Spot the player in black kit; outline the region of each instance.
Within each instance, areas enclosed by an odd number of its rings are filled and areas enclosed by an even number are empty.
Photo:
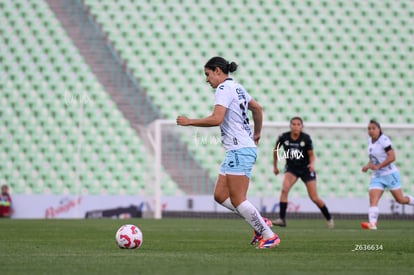
[[[279,214],[279,218],[272,222],[275,225],[285,227],[286,225],[286,213],[288,202],[288,194],[291,188],[299,178],[305,183],[309,197],[319,208],[326,219],[328,224],[328,228],[334,228],[334,223],[330,213],[325,204],[318,196],[316,186],[316,174],[314,168],[314,164],[315,158],[313,152],[313,144],[310,136],[302,131],[303,125],[303,120],[299,117],[293,117],[290,121],[290,127],[291,131],[283,133],[276,142],[273,154],[274,164],[274,174],[278,176],[279,172],[277,164],[280,159],[285,159],[286,163],[282,189],[280,197]]]

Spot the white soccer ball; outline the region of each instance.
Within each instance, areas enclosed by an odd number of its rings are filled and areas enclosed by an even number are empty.
[[[134,249],[138,248],[142,245],[143,241],[143,236],[142,232],[139,227],[131,224],[128,224],[121,226],[116,233],[116,243],[120,248],[125,249]]]

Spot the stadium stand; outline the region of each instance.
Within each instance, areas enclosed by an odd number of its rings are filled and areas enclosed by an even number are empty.
[[[311,1],[302,7],[297,1],[271,1],[261,5],[254,2],[238,4],[205,5],[201,2],[183,1],[179,3],[160,1],[121,1],[110,3],[100,0],[84,0],[122,57],[134,70],[137,78],[147,75],[155,75],[160,81],[152,81],[151,77],[140,80],[161,107],[165,98],[177,100],[179,105],[183,98],[189,99],[189,104],[184,110],[197,110],[204,114],[210,110],[209,102],[201,97],[209,91],[202,87],[202,64],[213,54],[221,54],[240,62],[241,69],[236,76],[253,94],[260,96],[271,121],[283,121],[289,119],[290,114],[284,110],[287,103],[294,110],[303,114],[306,121],[317,122],[338,122],[339,115],[331,113],[339,106],[352,111],[346,122],[367,122],[373,112],[367,112],[364,108],[366,95],[375,99],[375,95],[393,97],[401,104],[392,116],[379,117],[390,123],[411,123],[410,106],[412,100],[404,100],[412,84],[412,58],[414,49],[407,38],[412,37],[412,3],[404,1],[363,1]],[[389,108],[386,100],[376,99],[373,111],[378,114]],[[182,109],[164,113],[167,118],[174,118]],[[274,103],[283,102],[282,112],[274,112]],[[314,101],[309,109],[303,108],[313,97]],[[394,18],[395,13],[404,19]],[[318,107],[316,114],[311,106]],[[208,31],[212,28],[215,33]]]
[[[0,0],[0,13],[2,20],[0,28],[3,45],[0,51],[0,67],[2,72],[1,89],[1,146],[0,181],[9,185],[15,194],[23,193],[44,194],[140,194],[147,195],[154,192],[151,184],[154,180],[152,153],[147,149],[97,81],[45,2],[41,1],[14,1]],[[167,194],[177,194],[181,192],[167,174],[163,173],[163,191]]]
[[[384,123],[412,123],[412,94],[414,70],[414,48],[410,40],[414,32],[413,3],[408,1],[307,1],[303,3],[299,1],[233,2],[209,3],[189,1],[172,2],[162,1],[119,1],[110,3],[100,0],[84,0],[86,4],[118,51],[167,118],[174,119],[176,115],[203,116],[211,112],[211,91],[202,85],[203,78],[202,65],[212,55],[222,55],[239,63],[240,67],[235,76],[264,107],[265,119],[269,121],[287,121],[294,115],[301,115],[306,122],[351,123],[366,123],[373,117]],[[359,173],[359,163],[365,162],[365,140],[340,140],[327,138],[323,134],[315,137],[316,152],[321,164],[320,183],[322,196],[358,197],[366,196],[366,175]],[[271,141],[261,145],[261,158],[253,175],[252,194],[274,194],[280,191],[280,185],[274,184],[275,179],[271,172],[271,157],[270,150],[278,133],[268,134]],[[213,177],[221,154],[216,144],[207,143],[201,148],[188,137],[182,137]],[[358,172],[350,165],[340,148],[347,148],[347,156],[355,156]],[[398,151],[407,151],[412,144],[403,140],[395,140]],[[409,173],[410,161],[398,163],[407,181]],[[304,196],[305,189],[298,188],[298,196]],[[207,151],[213,156],[206,159]]]
[[[211,112],[212,92],[208,85],[203,85],[203,65],[210,56],[221,55],[239,63],[240,67],[235,76],[263,106],[266,121],[287,121],[294,115],[301,115],[306,122],[351,123],[367,123],[373,116],[383,123],[412,123],[414,67],[414,4],[410,1],[375,0],[301,1],[215,1],[120,1],[84,0],[79,2],[85,5],[123,60],[165,118],[173,119],[178,115],[203,116]],[[152,181],[150,154],[120,114],[68,38],[44,1],[14,1],[0,0],[2,22],[0,29],[5,47],[0,48],[1,70],[7,72],[0,82],[2,92],[1,128],[3,139],[0,153],[3,181],[13,179],[12,188],[21,193],[75,192],[76,170],[88,184],[84,192],[95,194],[108,193],[145,194],[147,184]],[[320,195],[327,197],[366,197],[367,176],[359,173],[360,163],[366,161],[365,140],[340,140],[338,136],[328,137],[315,131],[313,136],[318,160]],[[253,175],[251,193],[259,195],[275,195],[281,190],[271,172],[271,151],[278,133],[265,132],[260,147],[261,154]],[[218,144],[210,142],[198,147],[191,135],[182,137],[195,157],[214,179],[222,155]],[[410,170],[414,163],[407,154],[413,147],[412,138],[395,139],[396,148],[405,159],[399,162],[404,182],[409,183],[414,174]],[[84,145],[79,162],[75,160],[79,134],[77,130],[80,100],[92,103],[84,104],[82,140]],[[165,172],[165,194],[180,193],[176,185]],[[306,196],[304,188],[296,188],[292,196]],[[76,91],[89,91],[87,99]]]

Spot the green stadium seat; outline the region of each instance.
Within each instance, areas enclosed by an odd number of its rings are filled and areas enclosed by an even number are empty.
[[[129,125],[125,121],[86,65],[45,2],[31,1],[11,1],[1,0],[2,9],[0,13],[5,16],[0,29],[3,37],[7,37],[6,46],[0,51],[1,67],[5,68],[10,77],[8,81],[0,84],[3,91],[0,99],[7,108],[3,109],[8,119],[4,121],[1,115],[2,126],[5,132],[11,132],[11,138],[2,143],[4,163],[11,163],[7,172],[2,165],[0,180],[6,177],[11,180],[11,185],[14,193],[40,193],[67,194],[79,192],[73,182],[77,179],[74,171],[80,131],[76,129],[79,118],[79,98],[76,98],[76,92],[88,90],[94,105],[84,106],[90,117],[83,120],[89,126],[83,129],[84,143],[80,148],[87,151],[81,151],[80,176],[92,190],[83,188],[82,193],[95,194],[110,193],[135,194],[136,190],[115,190],[123,181],[127,181],[125,164],[118,160],[123,156],[112,147],[119,146],[121,142],[127,146],[122,150],[130,153],[130,161],[147,162],[150,154],[145,159],[133,155],[145,150],[137,135],[130,134],[125,138],[137,141],[114,139],[106,139],[106,144],[101,144],[101,149],[91,146],[94,141],[93,137],[98,134],[111,137],[115,134],[115,130],[121,133],[128,132]],[[65,93],[75,96],[75,101],[65,102]],[[140,173],[145,173],[144,167],[134,167]],[[120,129],[108,128],[109,124]],[[93,171],[100,173],[102,177],[95,175]],[[142,187],[146,185],[145,181],[141,183]],[[107,183],[115,178],[114,183]],[[47,89],[57,92],[46,92]],[[136,180],[143,181],[139,176]],[[102,107],[101,113],[98,111]]]
[[[149,1],[120,1],[84,0],[85,3],[140,84],[165,118],[172,119],[181,114],[200,117],[211,113],[213,92],[208,85],[204,85],[203,64],[211,55],[222,55],[239,63],[240,67],[235,76],[263,106],[266,120],[287,121],[294,115],[301,115],[307,122],[352,123],[367,123],[372,116],[385,123],[412,123],[412,89],[413,48],[409,39],[413,34],[412,5],[407,1],[309,1],[302,5],[292,2],[275,1],[258,4],[253,1],[242,5],[226,4],[219,7],[187,0],[172,4]],[[78,116],[77,107],[63,103],[64,92],[89,91],[94,103],[85,107],[84,132],[86,153],[82,156],[86,164],[83,178],[100,178],[83,191],[97,194],[115,192],[130,194],[144,192],[148,175],[129,175],[136,180],[135,190],[126,188],[125,171],[135,170],[144,171],[151,159],[142,142],[132,131],[83,60],[45,2],[41,1],[14,1],[0,0],[3,19],[0,30],[5,47],[0,50],[0,69],[6,71],[9,77],[7,82],[0,81],[2,106],[11,106],[5,111],[10,118],[18,111],[21,117],[8,121],[0,119],[3,126],[15,136],[21,136],[26,132],[36,136],[45,131],[57,145],[52,153],[42,146],[40,138],[30,139],[36,146],[25,145],[25,139],[17,139],[19,150],[31,156],[41,153],[47,158],[58,152],[64,160],[72,161],[78,134],[76,127]],[[366,196],[366,187],[348,186],[346,176],[348,171],[323,169],[320,177],[322,196]],[[318,152],[322,162],[331,167],[330,156],[335,155],[340,166],[344,164],[340,154],[335,148],[341,146],[360,157],[359,152],[365,150],[349,140],[341,145],[323,135],[317,148],[333,143],[328,152]],[[215,177],[217,171],[216,158],[204,158],[205,154],[222,155],[218,144],[199,149],[183,136],[197,160]],[[256,175],[256,192],[280,192],[280,186],[269,183],[275,181],[273,175]],[[102,175],[89,175],[97,167],[95,161],[111,165],[116,181],[111,186]],[[32,184],[35,191],[59,192],[42,179],[44,183]],[[266,156],[256,169],[258,174],[266,173],[271,156]],[[20,172],[16,170],[16,189],[23,193],[31,189],[23,187]],[[74,189],[62,179],[60,190],[71,193]],[[169,179],[173,186],[164,186],[166,193],[175,194],[177,186]],[[304,196],[303,188],[297,188],[293,196]],[[410,170],[411,162],[402,163],[402,171]],[[365,177],[357,175],[354,182],[367,182]],[[29,91],[37,92],[40,99],[31,98]],[[139,163],[137,167],[125,163],[125,159]],[[121,144],[125,144],[123,151],[114,149]],[[61,92],[45,94],[44,90]],[[367,97],[373,103],[366,107]],[[403,147],[412,148],[408,141]],[[213,35],[210,31],[211,27],[217,31]],[[340,188],[331,182],[340,182]],[[61,175],[56,167],[56,177]],[[131,155],[125,156],[125,149]]]

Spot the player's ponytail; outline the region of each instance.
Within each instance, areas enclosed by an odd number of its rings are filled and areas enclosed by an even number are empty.
[[[228,61],[221,57],[213,57],[206,63],[204,67],[206,68],[214,71],[218,66],[224,74],[228,74],[236,71],[238,66],[235,62],[233,62],[229,63]]]
[[[230,62],[232,63],[228,63],[228,71],[231,73],[236,71],[238,66],[235,62]]]

